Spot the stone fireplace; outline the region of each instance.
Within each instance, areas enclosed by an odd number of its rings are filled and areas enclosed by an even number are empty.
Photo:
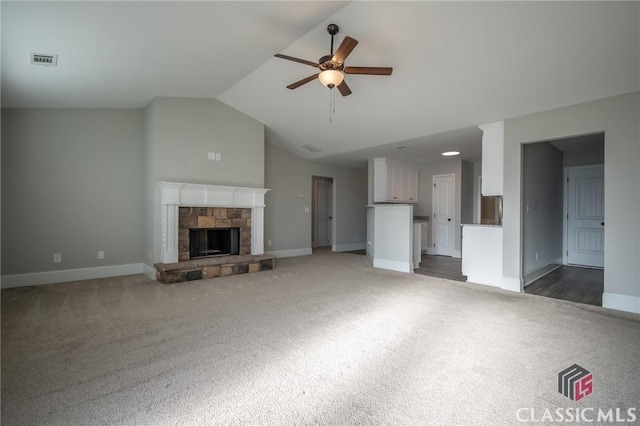
[[[162,263],[156,265],[158,281],[169,283],[269,269],[273,267],[274,256],[264,254],[263,238],[264,228],[264,196],[268,189],[235,187],[169,182],[160,182],[161,196],[161,255]]]
[[[252,231],[251,208],[233,208],[217,207],[211,208],[179,207],[179,233],[178,260],[183,262],[197,258],[226,255],[246,255],[251,254],[251,235]]]

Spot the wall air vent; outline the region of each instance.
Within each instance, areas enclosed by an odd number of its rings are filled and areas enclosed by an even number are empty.
[[[302,147],[313,153],[316,153],[322,151],[322,148],[312,143],[308,143],[301,146]]]
[[[50,54],[30,53],[30,62],[32,65],[53,66],[57,66],[58,54]]]

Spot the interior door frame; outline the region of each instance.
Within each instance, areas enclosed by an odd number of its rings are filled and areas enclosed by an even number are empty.
[[[604,176],[604,164],[591,164],[591,165],[564,167],[563,178],[563,230],[563,242],[562,261],[563,265],[568,265],[568,250],[569,246],[568,237],[568,209],[569,189],[568,176],[570,171],[584,169],[602,168]],[[577,265],[570,265],[572,266],[589,268],[589,266]],[[606,209],[604,215],[606,216]],[[594,267],[592,267],[598,269],[600,268]]]
[[[312,175],[312,195],[311,216],[312,214],[311,223],[311,241],[312,249],[317,248],[317,213],[316,211],[318,202],[317,185],[319,181],[327,181],[331,183],[331,223],[331,230],[330,234],[332,251],[336,252],[336,222],[337,218],[336,214],[337,210],[336,205],[336,191],[337,181],[334,177],[326,176]]]
[[[435,211],[435,204],[436,192],[432,190],[432,207],[431,222],[432,234],[431,232],[432,243],[430,249],[431,253],[429,254],[454,257],[455,253],[455,222],[456,224],[455,215],[456,214],[455,197],[456,192],[455,185],[455,173],[445,173],[432,176],[432,185],[435,185],[436,178],[447,177],[451,177],[451,199],[452,215],[451,230],[449,240],[450,249],[448,253],[436,252],[435,248],[436,234],[436,221],[434,217]],[[433,189],[436,186],[432,186]]]

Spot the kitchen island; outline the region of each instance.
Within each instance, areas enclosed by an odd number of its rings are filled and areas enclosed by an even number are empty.
[[[501,287],[502,275],[503,243],[503,230],[501,225],[471,224],[462,224],[462,274],[467,276],[467,282],[488,285],[497,287]]]

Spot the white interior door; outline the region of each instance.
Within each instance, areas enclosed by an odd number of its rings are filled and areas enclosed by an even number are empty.
[[[449,174],[445,175],[437,175],[433,176],[433,235],[432,253],[438,255],[445,255],[450,256],[453,254],[455,237],[454,226],[454,175]]]
[[[331,246],[332,242],[332,182],[328,181],[316,181],[316,243],[318,247]]]
[[[568,180],[567,193],[567,263],[571,264],[598,267],[604,267],[604,166],[595,166],[586,168],[568,169],[567,174]]]

